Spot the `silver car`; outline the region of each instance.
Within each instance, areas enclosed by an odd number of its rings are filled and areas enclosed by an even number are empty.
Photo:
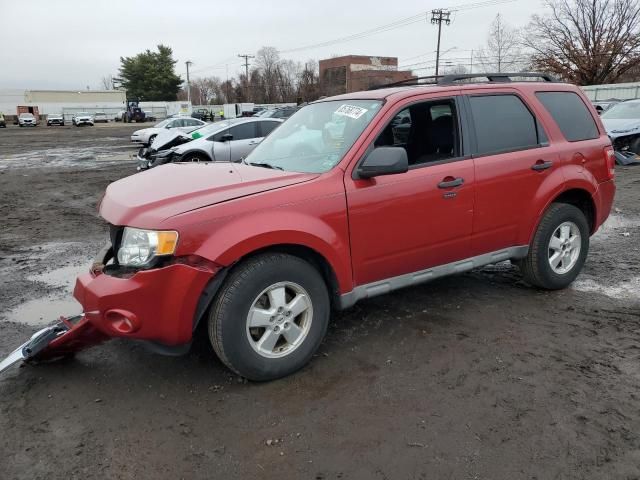
[[[203,162],[207,161],[226,162],[236,162],[247,156],[267,135],[281,124],[284,120],[268,118],[264,119],[260,118],[247,117],[218,122],[197,130],[191,135],[199,137],[186,142],[166,150],[161,150],[157,152],[153,152],[146,158],[139,157],[138,171],[167,163],[176,162]]]

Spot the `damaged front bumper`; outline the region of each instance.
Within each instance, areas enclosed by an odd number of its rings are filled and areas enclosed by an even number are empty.
[[[0,363],[0,373],[19,361],[41,361],[64,357],[115,337],[127,338],[142,341],[154,346],[156,351],[178,352],[191,343],[200,296],[207,284],[220,268],[215,265],[195,258],[176,259],[173,263],[157,268],[132,272],[113,265],[107,265],[108,260],[113,254],[109,244],[90,268],[90,272],[80,275],[76,281],[74,296],[83,307],[83,314],[68,318],[61,317],[56,323],[35,333],[29,340],[15,350]]]
[[[93,327],[83,314],[68,318],[62,317],[55,323],[34,333],[29,340],[13,351],[10,355],[0,362],[0,373],[20,361],[44,361],[67,356],[84,349],[99,344],[109,338]]]

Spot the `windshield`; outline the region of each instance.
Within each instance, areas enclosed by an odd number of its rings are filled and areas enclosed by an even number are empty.
[[[89,116],[91,115],[87,112],[80,112],[75,115],[77,116]]]
[[[623,102],[613,106],[602,114],[601,117],[604,119],[636,119],[640,120],[640,102]]]
[[[199,128],[191,132],[191,136],[195,139],[212,134],[216,133],[218,131],[228,127],[231,125],[231,122],[225,121],[221,121],[223,122],[218,122],[210,124],[206,124]]]
[[[342,101],[330,101],[312,104],[301,109],[275,130],[247,157],[247,163],[260,164],[281,170],[311,173],[322,173],[328,171],[341,161],[344,155],[377,113],[382,105],[382,101],[362,100],[346,100]]]
[[[33,114],[29,113],[22,113],[21,115],[20,113],[20,118],[29,118],[33,117]]]
[[[154,124],[154,128],[163,128],[173,119],[166,119],[162,121],[155,125]]]

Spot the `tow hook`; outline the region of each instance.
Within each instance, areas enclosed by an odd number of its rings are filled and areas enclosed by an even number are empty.
[[[53,324],[34,333],[29,340],[13,351],[10,355],[0,362],[0,373],[21,360],[26,362],[31,361],[49,360],[69,355],[89,347],[103,342],[108,338],[89,323],[84,314],[68,317],[62,317]]]

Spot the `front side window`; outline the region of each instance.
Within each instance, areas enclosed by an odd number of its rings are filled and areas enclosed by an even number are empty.
[[[256,138],[256,126],[255,122],[249,122],[245,123],[242,123],[231,128],[230,133],[233,137],[233,141],[244,140]]]
[[[536,147],[541,143],[536,119],[518,96],[510,94],[500,95],[474,96],[469,98],[471,106],[471,112],[477,140],[476,155],[522,150]]]
[[[536,96],[552,116],[566,139],[571,142],[599,138],[599,132],[595,122],[591,114],[579,95],[574,92],[537,92]],[[603,114],[604,119],[607,113]]]
[[[408,107],[398,112],[376,139],[373,147],[392,146],[406,148],[409,165],[421,165],[449,159],[459,156],[458,137],[458,124],[454,100],[440,100],[415,104]]]
[[[246,159],[248,163],[264,164],[282,170],[310,173],[322,173],[330,170],[341,161],[346,153],[380,110],[382,102],[378,100],[335,100],[311,104],[300,109],[268,136]]]

